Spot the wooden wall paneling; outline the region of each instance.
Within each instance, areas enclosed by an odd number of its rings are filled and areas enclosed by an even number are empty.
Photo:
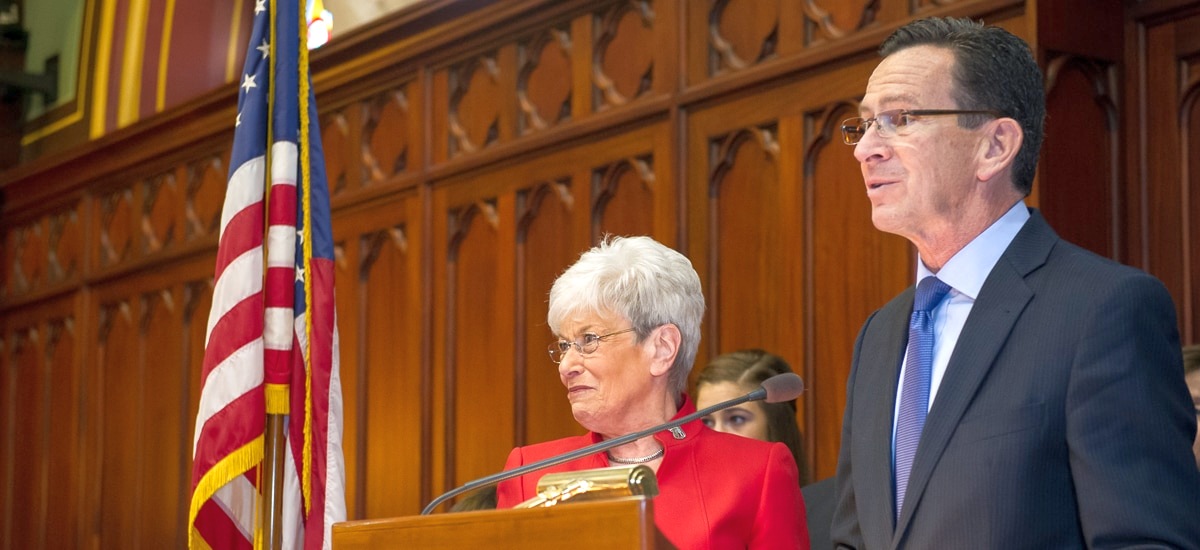
[[[84,520],[82,504],[80,465],[85,454],[81,452],[83,435],[80,423],[83,399],[82,377],[76,352],[79,336],[72,312],[63,311],[60,315],[48,320],[46,324],[47,339],[44,354],[47,371],[48,398],[47,449],[46,529],[45,548],[68,548],[80,545],[80,527]],[[64,299],[63,304],[69,308],[71,302]]]
[[[102,405],[96,428],[101,431],[99,518],[92,536],[102,547],[135,547],[139,538],[137,526],[143,513],[139,498],[141,479],[139,474],[144,464],[141,459],[139,433],[143,388],[139,374],[137,304],[126,299],[113,299],[101,303],[96,365],[101,372],[98,400]]]
[[[16,250],[18,233],[7,226],[3,232],[2,240],[0,240],[0,259],[3,263],[0,266],[0,300],[6,300],[13,292],[14,276],[19,264],[16,260]]]
[[[1184,251],[1184,211],[1186,207],[1184,160],[1185,150],[1184,126],[1189,122],[1184,109],[1188,79],[1181,70],[1188,63],[1179,57],[1179,45],[1185,41],[1180,22],[1198,19],[1193,17],[1142,21],[1136,30],[1142,41],[1133,63],[1142,69],[1136,73],[1138,81],[1129,85],[1130,93],[1137,98],[1137,113],[1142,133],[1138,140],[1138,157],[1134,165],[1141,167],[1134,180],[1138,184],[1124,196],[1137,208],[1130,221],[1132,233],[1139,238],[1130,242],[1130,262],[1152,273],[1164,283],[1174,298],[1179,316],[1183,342],[1197,341],[1195,319],[1189,311],[1193,297],[1188,295],[1188,268]]]
[[[38,548],[44,546],[47,522],[46,513],[46,456],[48,444],[46,422],[50,404],[47,399],[48,385],[45,374],[45,366],[41,356],[44,328],[37,323],[14,330],[11,338],[10,367],[13,371],[15,409],[20,412],[13,419],[12,467],[9,534],[12,548]]]
[[[1182,255],[1178,254],[1180,242],[1180,210],[1171,206],[1182,204],[1181,189],[1175,182],[1182,181],[1180,120],[1178,116],[1181,103],[1180,77],[1175,49],[1177,41],[1177,26],[1170,24],[1158,24],[1146,30],[1148,64],[1145,76],[1145,124],[1146,131],[1144,164],[1146,171],[1146,180],[1142,182],[1143,264],[1138,266],[1156,275],[1169,289],[1179,309],[1185,299]]]
[[[619,107],[646,95],[654,89],[657,76],[655,68],[656,22],[655,5],[645,0],[636,0],[631,2],[614,3],[601,12],[597,12],[594,19],[593,72],[593,110],[597,112],[612,108]]]
[[[47,230],[44,218],[38,218],[23,226],[16,227],[7,232],[6,247],[6,266],[5,291],[6,297],[24,295],[45,287],[46,283],[47,262],[49,257],[47,253]]]
[[[497,50],[492,50],[468,59],[448,69],[449,95],[447,101],[448,130],[447,159],[469,154],[502,142],[502,136],[505,132],[502,119],[505,108],[503,97],[506,91],[503,86],[504,71],[512,71],[515,67],[501,63],[501,53]]]
[[[101,510],[104,435],[103,426],[103,370],[100,366],[101,349],[100,344],[102,331],[107,329],[91,288],[85,287],[76,291],[73,297],[73,308],[76,330],[80,344],[77,348],[77,365],[80,372],[81,414],[79,445],[81,459],[76,465],[80,481],[77,491],[80,500],[79,547],[99,542],[99,525]]]
[[[1180,319],[1183,340],[1187,343],[1200,342],[1200,276],[1200,214],[1200,151],[1200,55],[1200,5],[1193,5],[1191,15],[1178,21],[1179,32],[1175,55],[1182,62],[1177,64],[1183,77],[1182,103],[1178,112],[1182,135],[1181,153],[1183,178],[1179,183],[1183,197],[1181,201],[1182,233],[1181,254],[1185,276]]]
[[[592,172],[593,199],[592,204],[593,240],[597,242],[606,235],[654,235],[654,207],[657,198],[663,196],[655,186],[657,182],[653,170],[654,159],[652,155],[644,155],[597,167]],[[671,246],[670,240],[663,240],[664,244]]]
[[[82,388],[76,352],[77,337],[71,299],[60,298],[38,304],[8,316],[3,328],[4,340],[0,348],[3,370],[0,374],[0,396],[5,402],[0,408],[0,424],[6,431],[0,445],[0,478],[5,484],[0,496],[0,548],[57,548],[78,546],[83,516],[79,474],[81,430],[80,423]]]
[[[1039,205],[1045,216],[1063,238],[1109,258],[1118,259],[1121,235],[1118,230],[1120,157],[1119,150],[1120,120],[1115,87],[1117,83],[1115,66],[1101,61],[1065,54],[1051,56],[1046,68],[1047,106],[1046,134],[1043,150],[1053,153],[1042,155],[1039,165],[1040,179]]]
[[[512,270],[514,222],[511,193],[494,196],[483,196],[469,203],[448,204],[445,211],[448,239],[434,244],[445,252],[435,251],[435,260],[444,265],[443,289],[445,298],[444,321],[445,329],[443,375],[445,387],[446,489],[497,470],[500,457],[513,441],[513,329],[514,307],[512,302],[513,278]]]
[[[50,286],[59,287],[76,282],[82,277],[84,261],[83,239],[83,226],[80,215],[81,202],[76,202],[64,209],[53,213],[47,216],[48,225],[47,280]]]
[[[428,133],[424,140],[428,148],[428,153],[423,157],[429,165],[435,165],[446,161],[450,156],[449,103],[441,100],[450,96],[450,68],[446,67],[428,69],[423,81],[427,82],[428,93],[426,99],[425,111],[429,119],[427,125]]]
[[[1023,19],[1013,19],[1014,26],[1028,32],[1024,34],[1010,28],[1033,45],[1044,71],[1047,99],[1046,135],[1039,164],[1036,204],[1062,237],[1104,256],[1120,260],[1122,234],[1117,227],[1120,218],[1119,183],[1121,158],[1119,141],[1121,122],[1116,62],[1120,55],[1121,43],[1111,38],[1120,34],[1121,18],[1120,0],[1064,0],[1048,4]]]
[[[189,281],[183,285],[181,313],[184,361],[180,370],[185,376],[185,405],[183,429],[178,458],[184,461],[184,468],[179,472],[180,478],[178,486],[182,488],[177,496],[181,500],[179,525],[186,525],[191,501],[193,444],[196,430],[195,423],[201,397],[204,352],[207,339],[207,328],[213,297],[213,277],[209,275]],[[215,256],[209,261],[215,264]]]
[[[651,84],[652,95],[665,96],[676,93],[684,87],[682,55],[684,51],[682,39],[684,32],[685,14],[688,9],[687,2],[660,1],[651,5],[655,15],[653,49],[655,57],[654,62],[654,78]]]
[[[351,127],[361,125],[361,112],[353,106],[341,106],[335,109],[322,109],[319,118],[320,138],[330,196],[335,197],[346,191],[353,183],[356,187],[362,184],[357,177],[363,170],[357,169],[360,159],[365,160],[365,151],[355,152],[357,133]]]
[[[16,391],[16,370],[10,356],[11,343],[15,337],[6,327],[0,324],[0,429],[4,430],[0,438],[0,550],[7,550],[11,548],[9,542],[12,538],[13,507],[15,447]]]
[[[417,88],[416,82],[407,81],[362,101],[359,109],[361,118],[359,134],[356,138],[361,154],[361,174],[356,176],[362,185],[373,185],[386,182],[419,166],[421,161],[420,153],[420,104],[412,97]]]
[[[898,1],[842,2],[831,0],[804,0],[800,2],[769,0],[707,0],[687,4],[686,52],[686,83],[696,85],[708,80],[733,78],[735,74],[751,68],[789,58],[803,57],[834,43],[856,38],[856,34],[867,31],[878,31],[881,25],[890,25],[909,18],[912,10],[911,3]]]
[[[219,152],[215,151],[197,155],[196,160],[185,163],[185,173],[184,225],[185,241],[192,242],[207,238],[214,238],[220,231],[220,219],[227,179],[229,151]]]
[[[10,313],[4,322],[4,373],[0,375],[0,397],[6,401],[0,408],[0,423],[6,430],[0,452],[4,465],[0,470],[6,488],[0,493],[0,516],[7,525],[0,529],[0,534],[11,548],[67,547],[76,545],[82,516],[79,494],[79,441],[81,437],[79,422],[81,392],[74,318],[70,298],[57,298]]]
[[[1188,343],[1200,343],[1200,320],[1196,319],[1200,311],[1200,237],[1200,82],[1194,73],[1200,66],[1191,66],[1194,75],[1190,76],[1181,111],[1183,127],[1184,146],[1182,152],[1184,178],[1181,184],[1183,199],[1181,203],[1183,229],[1181,248],[1185,275],[1180,321],[1183,340]]]
[[[345,405],[346,435],[344,443],[347,466],[348,505],[354,508],[355,519],[417,514],[429,498],[431,468],[423,435],[431,429],[422,409],[431,397],[423,394],[421,340],[428,337],[422,326],[420,204],[415,194],[405,194],[397,199],[338,219],[338,241],[345,241],[349,277],[338,281],[339,329],[342,335],[343,392]]]
[[[550,288],[559,274],[576,259],[588,241],[573,237],[569,229],[576,220],[588,218],[585,200],[578,200],[572,189],[588,186],[586,177],[579,178],[577,172],[553,179],[532,182],[517,191],[517,208],[519,219],[516,236],[517,348],[516,412],[514,446],[552,440],[584,432],[574,421],[557,366],[548,358],[547,347],[555,338],[547,323],[548,297]]]
[[[433,160],[435,164],[474,153],[488,147],[511,141],[516,133],[516,45],[510,43],[472,55],[433,70],[432,94],[430,98],[433,119],[431,130]]]
[[[83,202],[75,198],[68,198],[47,212],[33,213],[29,219],[19,220],[4,230],[4,275],[0,276],[0,299],[13,307],[60,293],[79,283],[83,276],[86,250],[84,244]]]
[[[93,217],[98,224],[94,233],[96,241],[92,245],[97,252],[95,269],[108,269],[131,259],[136,235],[136,227],[137,215],[135,211],[133,189],[129,187],[122,187],[100,195],[94,203],[97,210]]]
[[[140,188],[144,201],[140,210],[139,241],[142,256],[155,253],[178,244],[182,228],[175,225],[182,220],[183,200],[181,185],[178,180],[176,167],[172,169],[152,176],[141,182]]]
[[[796,34],[803,37],[803,45],[808,48],[843,38],[858,29],[872,22],[881,2],[865,2],[855,3],[832,0],[806,0],[802,5],[801,10],[788,10],[792,11],[803,11],[802,32]]]
[[[618,163],[628,161],[632,165],[632,159],[650,158],[667,155],[665,151],[656,150],[669,144],[669,130],[659,113],[650,113],[645,119],[633,121],[612,131],[600,133],[587,139],[555,143],[548,147],[507,158],[471,172],[459,173],[435,184],[433,198],[455,204],[470,203],[481,197],[493,197],[506,193],[513,194],[516,186],[558,179],[578,172],[580,180],[591,183],[576,185],[574,176],[570,188],[574,199],[586,203],[593,203],[597,190],[592,179],[597,173],[602,175]],[[665,211],[674,215],[674,198],[661,195],[656,191],[653,197],[655,201],[665,201],[666,207],[653,206],[651,212]],[[584,244],[588,244],[591,219],[582,218],[582,226],[576,228],[584,238]],[[662,163],[646,164],[651,171],[636,177],[659,177]]]
[[[524,40],[518,41],[517,58],[518,69],[516,86],[518,106],[516,135],[521,136],[566,122],[573,118],[572,79],[567,77],[572,76],[571,56],[572,42],[569,28],[565,23],[561,29],[553,27]]]
[[[653,234],[658,240],[686,254],[684,247],[686,232],[684,208],[686,197],[686,187],[679,182],[683,168],[681,151],[683,142],[681,112],[675,110],[664,122],[663,130],[668,123],[674,131],[659,131],[652,136],[651,150],[636,157],[652,169],[650,174],[652,178],[648,182],[655,194],[652,211]]]
[[[705,196],[708,200],[709,235],[708,294],[710,307],[720,315],[711,318],[708,343],[714,354],[754,347],[769,349],[799,364],[802,355],[802,324],[789,322],[795,306],[800,306],[801,292],[793,284],[800,272],[792,272],[791,254],[799,252],[799,234],[804,222],[795,174],[782,174],[781,160],[780,121],[774,120],[710,136],[708,156],[709,174]]]
[[[594,72],[594,52],[595,30],[594,15],[589,13],[571,20],[569,29],[571,45],[569,49],[571,111],[572,119],[578,121],[591,116],[594,111],[594,94],[592,81]]]
[[[796,42],[785,46],[786,50],[795,51],[801,35],[795,25],[797,6],[781,0],[709,0],[690,3],[688,17],[688,51],[687,84],[696,84],[714,77],[738,71],[776,57],[780,49],[780,41]],[[781,30],[793,31],[782,35]],[[791,24],[783,23],[784,18]]]
[[[1057,0],[1052,2],[1040,3],[1035,16],[1038,30],[1038,46],[1046,51],[1068,53],[1113,63],[1121,59],[1122,41],[1113,39],[1122,34],[1123,4],[1129,3],[1122,0]]]
[[[85,441],[86,452],[97,458],[94,515],[99,520],[86,526],[94,531],[84,534],[101,547],[128,547],[143,543],[153,546],[182,546],[186,544],[186,512],[190,502],[191,447],[199,389],[198,385],[208,311],[198,309],[211,303],[212,254],[185,257],[147,270],[137,271],[95,287],[94,295],[80,301],[85,309],[93,308],[98,322],[94,334],[96,343],[86,363],[94,365],[85,377],[86,397],[86,429],[98,437],[95,443]],[[84,479],[94,475],[85,469]]]
[[[16,374],[9,357],[10,343],[14,337],[7,328],[0,322],[0,429],[4,430],[0,436],[0,550],[9,550],[9,541],[12,537],[11,530],[13,510],[12,499],[14,480],[13,468],[15,449],[15,423],[16,411],[15,384]]]
[[[343,458],[345,500],[348,518],[361,519],[363,512],[366,493],[363,482],[365,457],[363,433],[367,427],[363,410],[367,402],[363,384],[369,374],[362,366],[365,343],[359,337],[363,331],[361,293],[363,240],[368,238],[361,235],[364,230],[361,225],[349,230],[346,226],[356,219],[364,216],[357,208],[354,216],[332,218],[334,256],[334,286],[336,313],[335,324],[338,334],[338,341],[334,351],[339,362],[339,378],[341,391],[343,432],[341,441]]]
[[[140,294],[137,298],[139,351],[136,364],[141,392],[140,398],[143,402],[138,423],[141,467],[138,502],[143,511],[137,519],[139,539],[177,547],[185,546],[187,530],[182,495],[191,484],[181,485],[185,478],[182,474],[184,467],[190,465],[190,459],[179,456],[180,444],[192,430],[185,425],[195,417],[195,411],[186,411],[188,378],[186,367],[190,361],[185,357],[182,293],[177,284],[170,287]]]

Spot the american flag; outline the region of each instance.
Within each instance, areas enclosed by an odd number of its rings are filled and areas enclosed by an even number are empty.
[[[261,548],[263,540],[260,501],[272,488],[263,483],[264,433],[266,413],[287,415],[283,480],[282,547],[330,548],[330,525],[346,519],[338,340],[334,304],[334,265],[328,191],[314,97],[310,82],[299,0],[256,0],[253,27],[241,81],[227,193],[222,215],[213,300],[208,325],[200,402],[194,435],[189,545],[194,548]]]

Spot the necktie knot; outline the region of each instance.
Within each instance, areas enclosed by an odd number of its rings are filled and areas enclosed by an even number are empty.
[[[946,295],[949,291],[951,287],[934,276],[929,276],[921,280],[918,284],[914,301],[914,311],[931,311]]]

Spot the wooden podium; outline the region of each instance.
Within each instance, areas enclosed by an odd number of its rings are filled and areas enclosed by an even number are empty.
[[[563,548],[609,550],[616,548],[658,550],[673,548],[654,525],[652,500],[642,497],[627,497],[609,500],[562,504],[554,507],[511,510],[490,510],[335,523],[332,528],[332,545],[335,550],[393,548],[445,549],[454,548],[527,549],[559,549]]]

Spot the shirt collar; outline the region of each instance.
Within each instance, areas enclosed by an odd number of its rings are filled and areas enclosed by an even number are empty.
[[[1029,218],[1030,214],[1023,201],[1019,201],[1002,216],[951,258],[935,276],[950,286],[957,292],[975,301],[987,277],[1003,253]],[[916,282],[935,274],[927,268],[918,254]]]

